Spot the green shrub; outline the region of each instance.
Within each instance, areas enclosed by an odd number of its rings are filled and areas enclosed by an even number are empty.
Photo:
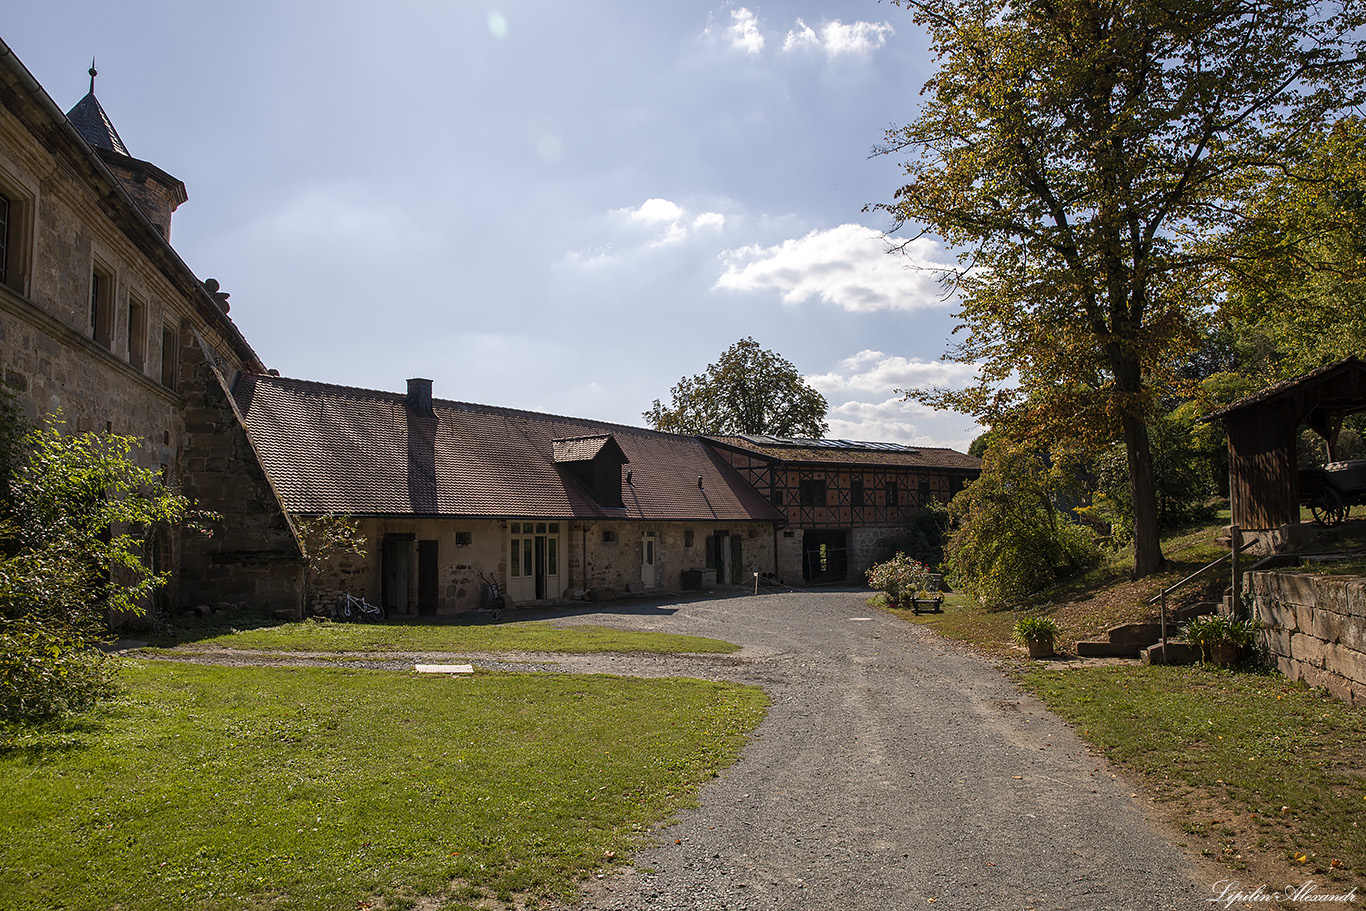
[[[32,620],[13,621],[0,619],[0,722],[40,722],[86,709],[113,692],[111,661],[63,624],[45,624]]]
[[[1053,619],[1046,617],[1024,617],[1015,622],[1012,635],[1013,640],[1021,645],[1025,645],[1031,642],[1039,642],[1050,641],[1058,636],[1060,629]]]
[[[1193,618],[1181,628],[1180,638],[1194,646],[1199,650],[1203,659],[1207,661],[1211,658],[1211,648],[1220,645],[1234,645],[1242,649],[1251,648],[1255,643],[1260,625],[1250,620],[1237,621],[1218,615],[1207,615]]]
[[[924,564],[933,571],[938,571],[944,561],[944,550],[951,522],[951,517],[947,507],[935,500],[921,505],[916,511],[903,534],[897,541],[897,550]]]
[[[1003,442],[988,451],[980,477],[958,494],[949,507],[958,524],[946,550],[946,563],[958,584],[988,609],[1005,609],[1100,563],[1103,555],[1092,531],[1072,522],[1053,505],[1059,490],[1068,481],[1052,472],[1043,454]]]
[[[142,444],[137,438],[95,433],[65,435],[57,417],[22,434],[23,423],[10,402],[0,403],[0,608],[0,720],[35,721],[81,710],[110,691],[110,666],[92,646],[106,635],[110,616],[138,616],[167,575],[153,570],[148,555],[153,535],[190,517],[189,500],[167,487],[155,470],[139,466],[134,455]]]

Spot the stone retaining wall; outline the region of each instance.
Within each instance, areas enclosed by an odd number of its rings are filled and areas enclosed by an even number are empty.
[[[1251,602],[1252,616],[1266,627],[1261,636],[1279,668],[1288,678],[1327,688],[1334,696],[1354,705],[1366,706],[1366,579],[1353,576],[1329,576],[1287,572],[1266,571],[1247,573],[1244,588]]]

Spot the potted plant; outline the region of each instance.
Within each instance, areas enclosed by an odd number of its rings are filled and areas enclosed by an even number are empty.
[[[1025,617],[1016,621],[1013,630],[1013,637],[1016,642],[1025,646],[1030,658],[1041,658],[1051,656],[1054,652],[1054,640],[1060,631],[1055,621],[1047,617]]]
[[[930,588],[930,572],[929,567],[899,552],[885,563],[876,564],[868,569],[866,575],[872,588],[882,592],[889,607],[898,607],[904,602],[913,599],[917,591]]]
[[[1203,661],[1226,667],[1236,664],[1244,651],[1253,645],[1258,627],[1256,623],[1250,620],[1238,621],[1216,615],[1195,617],[1181,629],[1181,637],[1199,650]]]

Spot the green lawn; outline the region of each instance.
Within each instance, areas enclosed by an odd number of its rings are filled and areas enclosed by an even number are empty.
[[[465,625],[365,624],[311,620],[243,630],[185,632],[155,640],[157,646],[333,652],[467,652],[528,651],[579,653],[624,652],[673,653],[727,653],[739,650],[739,645],[710,638],[614,629],[601,626],[577,625],[557,627],[547,622]]]
[[[757,688],[682,679],[650,680],[599,676],[486,674],[457,678],[335,669],[221,667],[127,661],[122,699],[77,723],[0,742],[0,901],[6,909],[318,909],[407,908],[421,895],[453,895],[465,909],[481,898],[570,894],[575,879],[623,858],[653,825],[691,802],[697,785],[734,761],[747,734],[762,719],[767,699]]]
[[[1361,744],[1366,741],[1366,710],[1350,707],[1317,690],[1289,682],[1277,674],[1240,673],[1204,667],[1103,667],[1056,670],[1033,665],[1022,674],[1025,684],[1090,741],[1120,763],[1141,772],[1159,802],[1176,801],[1182,828],[1207,852],[1240,869],[1250,863],[1332,883],[1366,884],[1366,781]]]

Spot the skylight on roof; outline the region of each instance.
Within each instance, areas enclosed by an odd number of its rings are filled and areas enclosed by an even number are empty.
[[[899,443],[854,441],[837,439],[785,438],[764,435],[748,434],[738,438],[756,445],[852,451],[856,450],[894,452],[916,454],[920,450]]]

